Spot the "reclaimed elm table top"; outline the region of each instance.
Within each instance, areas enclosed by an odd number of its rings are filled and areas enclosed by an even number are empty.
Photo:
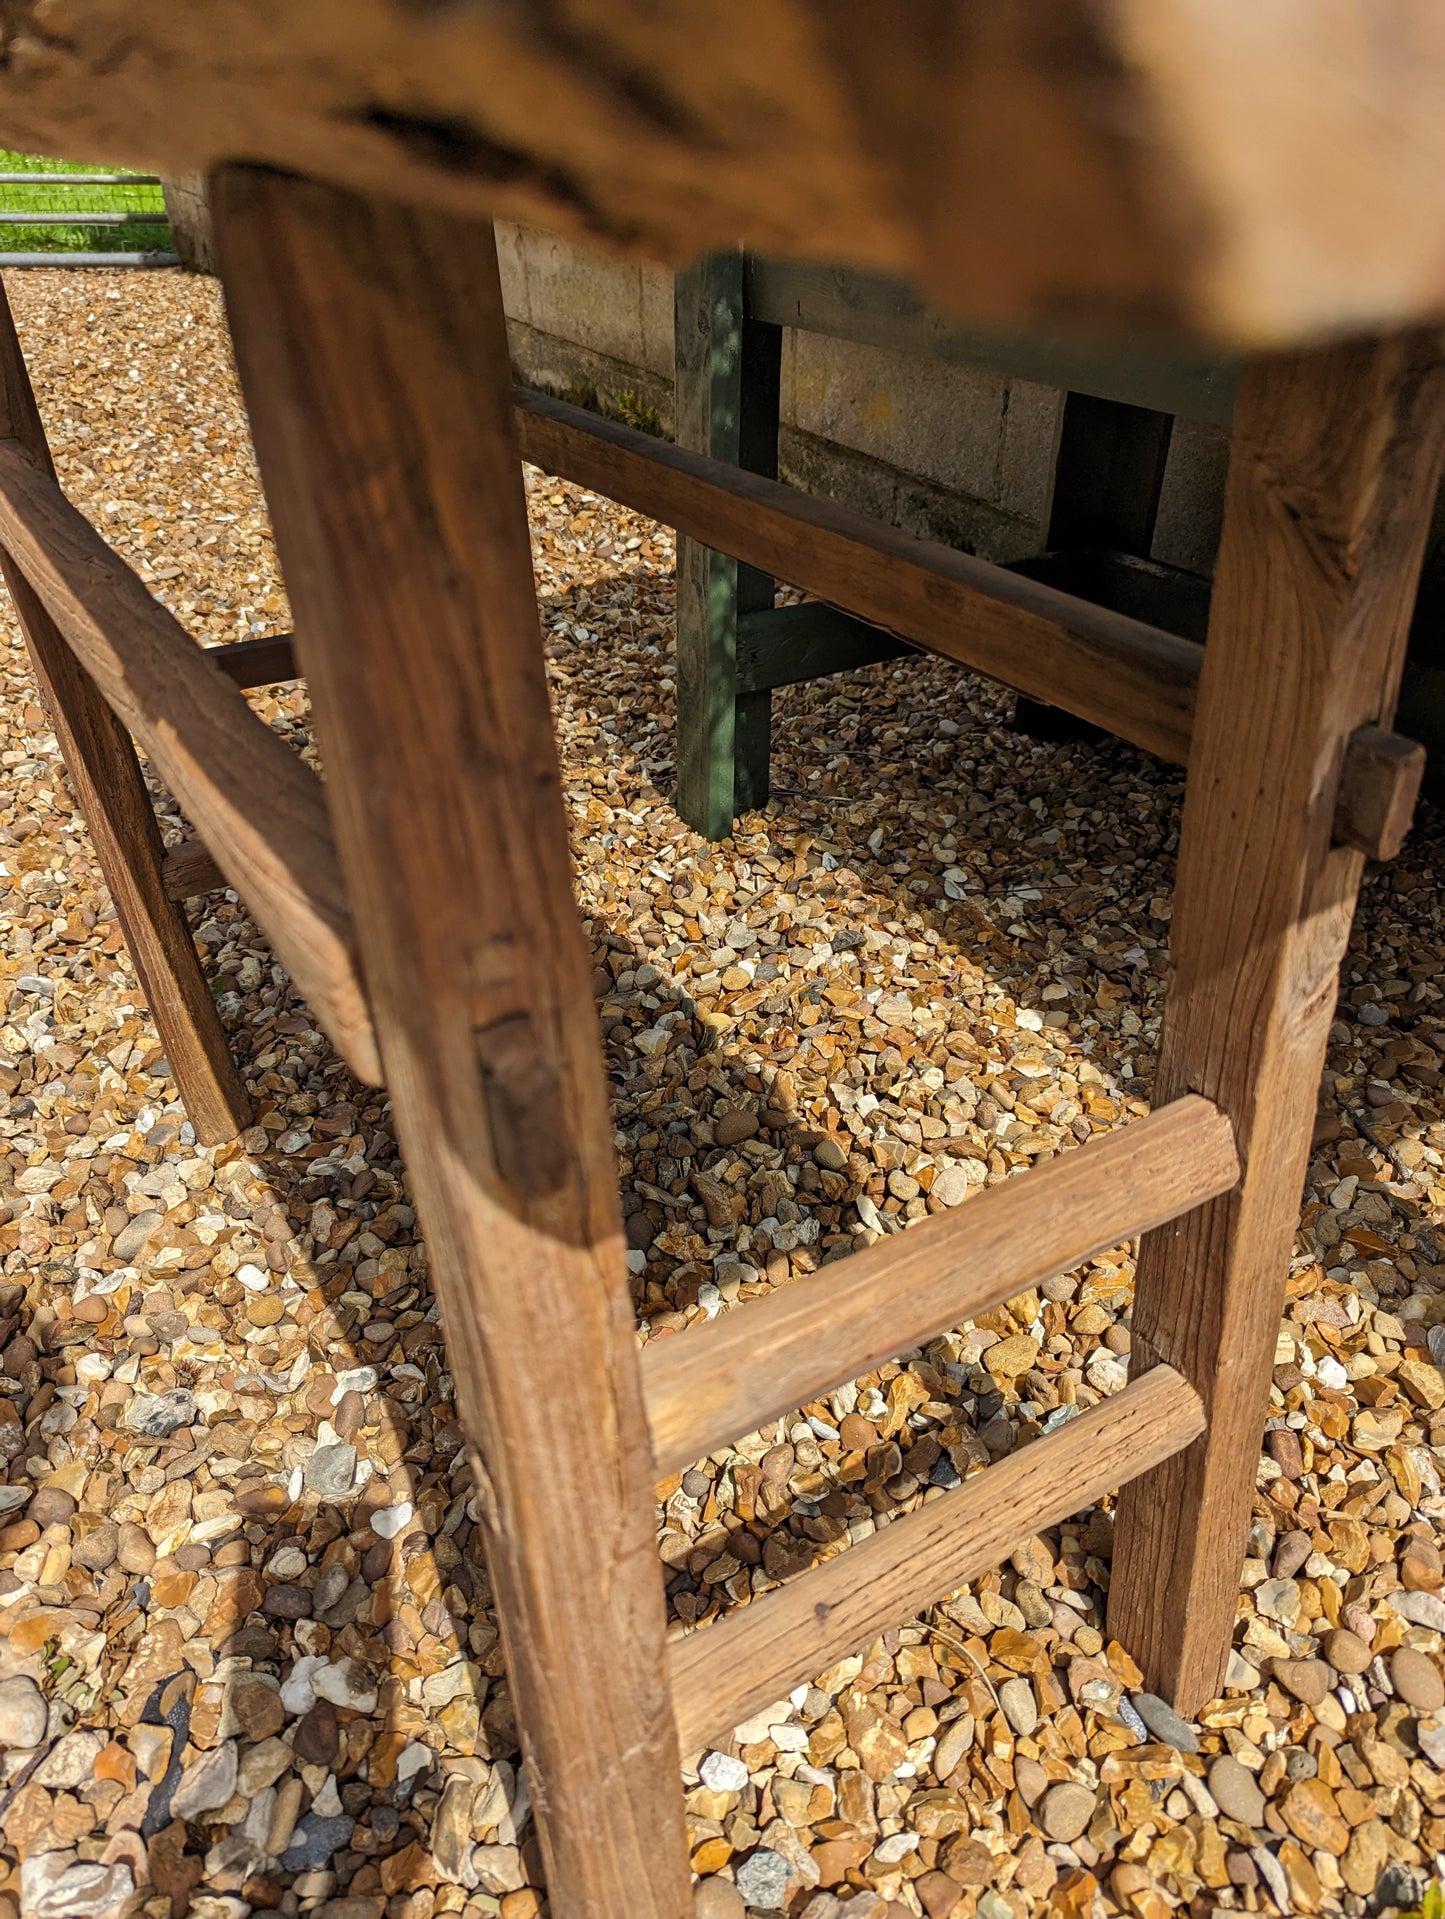
[[[1421,0],[1119,0],[1106,10],[1078,0],[882,7],[868,0],[581,0],[415,4],[413,0],[213,0],[189,8],[158,0],[20,0],[6,11],[0,123],[8,146],[183,174],[229,160],[254,161],[460,213],[504,213],[673,261],[732,243],[902,275],[942,309],[998,328],[1067,321],[1258,347],[1346,331],[1381,331],[1440,312],[1445,289],[1445,11]]]

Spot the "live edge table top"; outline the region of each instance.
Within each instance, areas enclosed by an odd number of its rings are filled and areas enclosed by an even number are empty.
[[[508,214],[672,261],[740,241],[773,255],[838,261],[907,278],[940,310],[996,328],[1084,326],[1258,349],[1344,332],[1386,331],[1435,316],[1445,302],[1445,13],[1431,0],[1112,0],[918,0],[904,8],[857,0],[435,0],[310,0],[300,8],[263,0],[12,0],[0,31],[0,132],[8,146],[185,174],[244,159],[468,215]]]

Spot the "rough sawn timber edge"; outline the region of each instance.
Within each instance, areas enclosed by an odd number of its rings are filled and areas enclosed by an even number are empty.
[[[1202,669],[1171,927],[1173,978],[1163,1018],[1155,1099],[1202,1092],[1232,1118],[1244,1173],[1235,1189],[1143,1238],[1136,1274],[1133,1371],[1168,1363],[1197,1387],[1210,1417],[1206,1435],[1120,1495],[1109,1609],[1110,1629],[1139,1660],[1151,1685],[1190,1715],[1218,1691],[1227,1658],[1279,1320],[1321,1072],[1364,861],[1358,852],[1331,844],[1331,824],[1348,743],[1358,728],[1388,724],[1393,713],[1421,559],[1445,445],[1445,335],[1426,331],[1255,362],[1245,369],[1232,441],[1222,544]]]
[[[554,1912],[566,1919],[687,1919],[691,1902],[644,1412],[603,1068],[585,943],[576,911],[510,396],[505,330],[492,237],[444,219],[256,170],[231,169],[215,179],[216,239],[240,370],[297,630],[388,1086],[443,1314],[462,1422],[474,1451],[485,1545]]]

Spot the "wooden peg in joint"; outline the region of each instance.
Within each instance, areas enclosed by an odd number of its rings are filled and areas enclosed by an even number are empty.
[[[1425,747],[1403,736],[1369,724],[1353,732],[1347,748],[1336,803],[1333,825],[1334,843],[1355,848],[1376,861],[1396,858],[1410,829],[1426,761]]]

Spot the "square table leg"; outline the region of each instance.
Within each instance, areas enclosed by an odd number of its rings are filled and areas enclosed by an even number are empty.
[[[736,816],[767,804],[771,747],[771,689],[744,687],[739,671],[738,620],[773,609],[774,582],[768,575],[679,534],[676,566],[677,748],[677,808],[682,817],[702,835],[715,840],[730,837]],[[676,441],[681,446],[776,478],[782,329],[746,317],[743,253],[736,250],[706,257],[677,273],[675,285]]]
[[[225,169],[213,182],[217,243],[236,349],[289,593],[386,1077],[442,1308],[460,1414],[475,1456],[488,1561],[556,1919],[682,1919],[692,1908],[675,1726],[664,1668],[664,1614],[648,1443],[590,967],[574,904],[561,785],[544,672],[491,229],[257,170]]]
[[[1210,1425],[1195,1444],[1124,1489],[1118,1506],[1109,1629],[1143,1665],[1148,1682],[1189,1714],[1218,1692],[1226,1664],[1290,1253],[1330,1025],[1363,866],[1363,855],[1331,843],[1331,825],[1346,745],[1355,728],[1391,719],[1445,438],[1445,336],[1420,332],[1256,360],[1244,372],[1233,436],[1221,548],[1195,717],[1172,925],[1172,970],[1154,1098],[1158,1104],[1192,1091],[1212,1099],[1232,1120],[1244,1173],[1236,1189],[1146,1236],[1140,1248],[1133,1327],[1135,1372],[1162,1361],[1186,1375],[1205,1401]]]

